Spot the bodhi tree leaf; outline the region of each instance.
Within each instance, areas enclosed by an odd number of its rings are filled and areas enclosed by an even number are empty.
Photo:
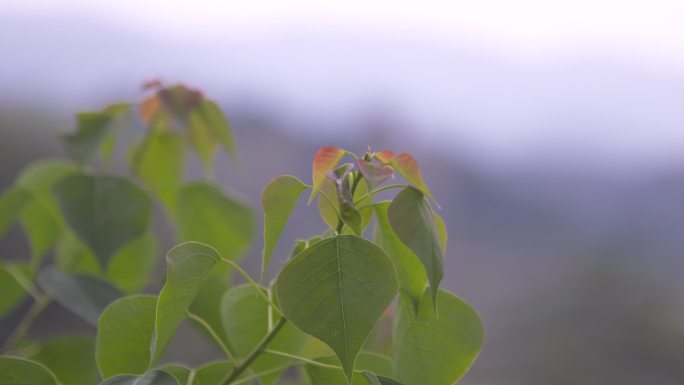
[[[0,196],[0,235],[3,235],[18,216],[26,204],[30,201],[31,197],[30,193],[24,189],[12,187],[3,192],[2,196]]]
[[[326,179],[322,184],[319,190],[321,194],[317,197],[317,204],[321,217],[325,223],[327,223],[332,230],[336,229],[339,220],[338,213],[343,213],[337,198],[337,192],[334,181]],[[373,210],[369,205],[372,201],[372,197],[368,196],[362,199],[359,199],[368,193],[368,186],[365,180],[361,179],[354,194],[354,199],[360,208],[363,206],[368,206],[359,210],[353,210],[360,214],[360,226],[362,232],[368,225],[372,217]],[[345,227],[342,233],[348,234],[352,231]],[[324,193],[330,200],[323,197]],[[358,222],[358,218],[352,220]],[[354,216],[353,212],[351,215]]]
[[[161,201],[167,210],[175,211],[177,195],[181,185],[184,168],[185,153],[182,137],[178,133],[168,130],[155,130],[149,132],[143,141],[132,150],[130,164],[132,170],[153,192]]]
[[[167,268],[167,275],[165,284],[160,293],[156,310],[155,329],[155,339],[152,363],[158,361],[182,320],[186,318],[187,311],[205,282],[209,273],[216,263],[221,258],[217,251],[211,247],[197,242],[186,242],[172,249],[166,256]]]
[[[233,137],[228,122],[220,108],[212,101],[205,99],[201,99],[197,107],[191,113],[189,117],[189,125],[202,127],[197,129],[207,133],[211,137],[212,141],[221,145],[229,156],[234,160],[237,156],[237,152]]]
[[[67,275],[52,266],[41,271],[38,276],[37,281],[40,288],[61,305],[82,318],[93,326],[97,325],[99,315],[104,308],[115,299],[121,297],[122,293],[117,289],[107,282],[93,276],[83,275]]]
[[[0,294],[0,320],[6,314],[12,310],[26,297],[27,293],[24,287],[19,282],[14,274],[22,274],[27,283],[32,281],[29,274],[29,270],[28,266],[3,264],[0,263]]]
[[[180,385],[174,376],[161,370],[152,370],[141,376],[130,375],[130,374],[116,376],[108,379],[100,383],[100,385]]]
[[[95,362],[95,343],[93,338],[89,336],[58,336],[42,343],[40,349],[32,358],[34,360],[43,364],[51,370],[60,383],[67,385],[91,385],[97,383],[99,378]]]
[[[292,259],[282,270],[277,280],[276,287],[278,300],[285,317],[304,332],[320,339],[330,346],[341,361],[346,377],[350,381],[356,357],[375,324],[389,304],[397,290],[397,284],[392,262],[379,247],[370,242],[356,236],[336,236],[316,243]]]
[[[391,202],[386,201],[377,203],[374,208],[376,213],[376,226],[374,234],[374,242],[383,249],[393,260],[401,292],[405,293],[409,297],[416,308],[422,297],[427,283],[427,276],[421,262],[418,258],[407,246],[403,244],[394,231],[387,216],[387,212]]]
[[[394,176],[393,170],[389,167],[384,165],[377,164],[360,158],[357,162],[360,170],[364,177],[368,182],[371,189],[376,187],[383,183]]]
[[[308,201],[308,205],[312,202],[316,194],[323,183],[327,179],[325,174],[334,169],[339,162],[345,155],[345,151],[336,147],[326,146],[319,149],[314,156],[312,164],[312,184],[313,188]]]
[[[113,302],[104,310],[99,318],[96,345],[96,356],[98,368],[103,378],[107,378],[120,374],[142,374],[148,369],[150,362],[150,346],[153,338],[157,300],[155,296],[140,295],[121,298]]]
[[[290,215],[297,202],[299,197],[306,187],[300,180],[292,176],[280,176],[269,182],[265,187],[262,194],[262,205],[264,216],[264,245],[263,247],[261,277],[263,277],[267,269],[271,256],[284,229]]]
[[[238,286],[225,293],[221,303],[221,312],[225,333],[228,337],[229,347],[236,358],[244,359],[261,340],[265,337],[269,330],[269,316],[273,325],[280,319],[276,314],[270,313],[269,305],[262,297],[258,295],[255,286],[249,286]],[[269,348],[294,354],[299,353],[307,336],[302,333],[290,324],[286,324],[269,344]],[[256,373],[264,372],[287,364],[293,360],[281,356],[262,354],[250,365],[250,369]],[[263,385],[272,385],[276,383],[286,369],[282,369],[259,378]]]
[[[387,215],[392,228],[399,239],[420,259],[427,274],[433,298],[436,298],[440,283],[444,275],[442,256],[442,252],[433,215],[431,210],[420,191],[413,187],[408,186],[395,196],[387,211]]]
[[[193,385],[222,385],[222,381],[232,372],[232,366],[229,362],[223,361],[219,361],[217,362],[209,363],[197,369],[193,382]]]
[[[232,268],[227,264],[220,264],[214,266],[207,277],[204,284],[199,291],[190,307],[190,312],[201,318],[211,326],[211,327],[226,345],[228,341],[222,326],[220,307],[223,294],[231,287],[232,275]],[[216,344],[216,342],[203,326],[196,323],[192,324],[197,327],[198,331],[207,337],[209,342]]]
[[[158,368],[161,370],[170,374],[174,376],[180,385],[193,385],[190,382],[191,376],[193,373],[192,369],[181,364],[168,364]]]
[[[126,179],[117,177],[103,176],[74,175],[64,178],[53,187],[62,212],[66,221],[71,228],[93,251],[101,267],[106,268],[112,256],[123,246],[129,242],[143,235],[148,225],[152,206],[150,198],[142,190]]]
[[[5,356],[0,356],[0,385],[58,385],[58,382],[53,374],[41,364],[21,358]]]
[[[234,260],[249,247],[253,236],[253,214],[250,208],[239,202],[225,195],[215,186],[203,183],[193,183],[183,187],[179,195],[177,212],[180,237],[183,241],[195,241],[205,243],[215,248],[223,257]]]
[[[434,201],[434,199],[429,189],[423,179],[420,169],[416,160],[409,154],[404,152],[397,155],[391,160],[391,165],[408,181],[424,194]]]
[[[66,153],[70,158],[79,163],[84,163],[93,156],[98,149],[103,144],[109,133],[114,116],[105,112],[86,112],[77,114],[77,130],[75,133],[62,136],[63,141]]]
[[[347,380],[341,369],[327,368],[310,364],[306,366],[307,373],[312,381],[312,385],[347,385]],[[371,371],[389,376],[392,370],[390,359],[384,356],[367,352],[360,352],[355,366],[355,370]],[[315,361],[330,365],[339,365],[338,359],[332,355],[327,357],[317,358]],[[353,384],[358,385],[366,384],[366,380],[362,374],[355,372],[353,375]]]
[[[476,312],[467,304],[449,292],[440,290],[437,298],[439,309],[439,316],[434,313],[430,294],[426,291],[416,314],[404,298],[400,298],[394,333],[394,351],[395,377],[407,385],[452,385],[466,373],[479,353],[483,342],[483,326]]]

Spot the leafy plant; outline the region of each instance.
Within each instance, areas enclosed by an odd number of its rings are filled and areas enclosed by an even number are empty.
[[[262,198],[264,221],[261,278],[253,279],[237,263],[253,240],[253,210],[211,183],[215,153],[221,148],[233,159],[237,151],[227,121],[216,104],[197,91],[181,85],[167,87],[156,81],[145,85],[149,94],[139,105],[117,104],[99,111],[77,115],[77,131],[62,138],[71,161],[45,160],[29,165],[0,199],[0,232],[5,232],[16,219],[27,235],[32,255],[26,260],[4,260],[0,265],[0,317],[8,315],[28,296],[34,301],[3,344],[0,359],[0,384],[67,385],[116,384],[186,385],[272,384],[450,385],[464,375],[476,358],[483,341],[483,327],[475,311],[458,297],[440,288],[447,240],[445,223],[433,209],[436,204],[415,160],[409,153],[369,152],[359,156],[336,147],[323,147],[314,155],[311,186],[292,176],[279,176],[265,186]],[[295,242],[290,260],[270,283],[266,280],[269,263],[293,210],[306,190],[328,228],[320,234]],[[180,324],[188,320],[225,354],[224,358],[196,368],[164,361],[164,355]],[[39,341],[29,335],[32,324],[50,303],[54,301],[96,327],[97,335],[63,335]],[[166,253],[166,279],[157,295],[144,294],[159,288],[152,280],[159,240],[149,225],[156,201],[182,243]],[[136,107],[146,130],[131,147],[122,142],[123,132],[132,125],[130,111]],[[205,169],[203,181],[186,181],[183,168],[193,153]],[[122,147],[128,151],[126,172],[116,175],[111,165]],[[406,184],[386,184],[396,173],[402,176]],[[244,277],[245,284],[231,285],[234,273]],[[377,196],[399,190],[389,202]]]

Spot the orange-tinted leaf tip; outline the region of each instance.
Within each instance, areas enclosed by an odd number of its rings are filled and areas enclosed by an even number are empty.
[[[377,159],[384,164],[390,163],[394,157],[394,153],[391,151],[380,151],[382,152],[375,153],[375,158]]]
[[[414,157],[408,153],[403,152],[392,158],[392,164],[398,172],[417,188],[432,200],[435,201],[429,189],[424,181],[418,164]]]
[[[311,203],[317,191],[325,179],[328,171],[332,170],[345,155],[345,150],[331,146],[320,147],[314,156],[312,164],[312,178],[313,188],[308,203]]]
[[[149,125],[150,122],[161,109],[161,103],[159,99],[156,94],[154,94],[141,102],[139,106],[139,114],[141,118],[146,125]]]

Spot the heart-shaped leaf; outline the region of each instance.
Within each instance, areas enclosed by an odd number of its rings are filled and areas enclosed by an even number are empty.
[[[41,364],[21,358],[5,356],[0,356],[0,384],[5,385],[58,385],[58,382],[53,374]]]
[[[346,377],[350,381],[356,357],[375,324],[391,301],[397,290],[397,284],[392,262],[379,247],[370,242],[358,237],[344,235],[326,239],[316,243],[292,259],[281,271],[276,284],[277,295],[281,309],[288,320],[304,332],[320,339],[333,349],[342,364]]]
[[[437,294],[444,273],[441,247],[434,218],[431,210],[422,193],[416,188],[409,186],[396,195],[386,212],[392,228],[397,237],[420,259],[427,274],[434,301]]]
[[[94,355],[95,349],[95,340],[90,336],[58,336],[42,342],[38,352],[30,358],[41,363],[51,370],[60,383],[71,385],[91,385],[96,383],[99,379]]]
[[[101,312],[109,303],[122,296],[122,293],[116,288],[107,282],[93,276],[85,275],[68,275],[55,268],[50,267],[41,271],[38,276],[37,281],[40,288],[56,301],[66,308],[82,318],[90,324],[96,326]]]
[[[205,282],[210,272],[216,263],[221,257],[213,247],[196,242],[187,242],[173,248],[166,256],[167,268],[166,282],[160,293],[156,311],[155,330],[155,346],[152,363],[158,361],[182,320],[186,318],[187,311]]]
[[[153,338],[157,300],[155,296],[140,295],[121,298],[111,303],[102,313],[99,319],[97,332],[96,351],[97,366],[103,378],[108,378],[120,374],[142,374],[149,368],[150,358],[150,346]]]
[[[264,216],[264,238],[263,257],[261,275],[263,277],[267,269],[271,256],[284,229],[290,215],[296,204],[299,197],[306,187],[300,180],[292,176],[280,176],[269,182],[264,189],[262,195],[262,205]]]
[[[67,224],[94,253],[102,269],[106,268],[112,256],[123,246],[133,240],[142,236],[147,228],[152,208],[151,200],[142,190],[126,179],[117,177],[103,176],[75,175],[64,178],[54,186],[54,191]]]
[[[411,300],[416,307],[422,298],[427,282],[427,276],[423,267],[420,259],[401,241],[392,228],[387,213],[389,207],[391,202],[378,202],[374,207],[376,215],[376,226],[374,234],[374,240],[393,260],[401,292],[405,293]]]
[[[250,285],[236,287],[225,293],[221,303],[221,313],[225,332],[228,337],[229,346],[235,357],[243,360],[251,351],[266,335],[270,329],[269,318],[272,325],[280,318],[269,309],[269,305],[262,297],[258,295],[255,287]],[[270,349],[298,354],[307,336],[302,333],[290,324],[285,324],[269,345]],[[260,373],[283,366],[293,360],[280,356],[263,354],[250,365],[251,370],[256,373]],[[268,374],[260,378],[261,383],[265,385],[271,385],[276,383],[286,369],[282,369]]]
[[[108,379],[100,383],[99,385],[180,385],[174,376],[161,370],[152,370],[140,376],[131,375],[129,374],[116,376]]]
[[[180,238],[184,241],[195,241],[205,243],[215,248],[223,257],[234,260],[238,258],[249,246],[253,237],[254,229],[254,218],[252,210],[242,203],[222,193],[216,186],[204,183],[193,183],[183,187],[179,195],[177,212]]]
[[[439,309],[439,315],[434,314],[431,296],[427,290],[420,303],[419,310],[415,312],[411,303],[401,296],[394,331],[394,353],[395,377],[407,385],[451,385],[464,375],[476,358],[483,343],[483,326],[476,312],[467,304],[449,292],[440,290],[437,297]]]
[[[336,147],[326,146],[319,149],[314,156],[312,164],[312,184],[313,188],[308,201],[309,205],[311,203],[322,184],[326,179],[326,174],[330,171],[334,169],[339,162],[345,155],[345,151]]]

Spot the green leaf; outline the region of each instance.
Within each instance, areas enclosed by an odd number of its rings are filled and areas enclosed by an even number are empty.
[[[125,245],[113,256],[105,272],[101,272],[97,260],[91,251],[75,236],[68,232],[58,242],[55,253],[57,265],[65,272],[95,275],[107,280],[125,293],[130,294],[139,292],[148,282],[157,258],[158,248],[155,238],[148,234]]]
[[[103,176],[74,175],[63,179],[55,185],[54,189],[62,212],[66,221],[73,231],[89,246],[96,256],[101,267],[106,268],[112,256],[124,245],[143,235],[147,228],[151,213],[151,200],[140,188],[124,178]]]
[[[278,300],[285,317],[303,331],[320,339],[330,346],[341,361],[346,376],[350,381],[356,357],[375,324],[391,301],[397,290],[397,284],[392,262],[379,247],[370,242],[356,236],[337,236],[316,243],[291,260],[283,269],[276,282]]]
[[[38,276],[37,281],[41,289],[45,292],[57,302],[92,325],[96,326],[101,312],[108,304],[122,295],[121,292],[110,284],[96,277],[85,275],[67,275],[53,267],[48,267],[41,271]]]
[[[435,220],[436,229],[442,252],[445,254],[448,241],[448,236],[446,224],[441,216],[434,212],[433,211],[433,216]]]
[[[57,380],[51,372],[41,364],[21,358],[6,356],[0,356],[0,385],[58,385]]]
[[[193,383],[193,385],[222,385],[222,380],[226,378],[231,372],[233,367],[229,362],[223,361],[219,361],[217,362],[209,363],[197,369]]]
[[[24,287],[17,280],[14,274],[22,274],[26,282],[31,282],[30,274],[28,267],[20,265],[0,264],[0,294],[0,319],[15,308],[26,297],[27,293]]]
[[[212,101],[206,99],[202,99],[196,109],[189,116],[190,125],[199,125],[204,126],[204,131],[208,132],[214,141],[220,144],[231,158],[236,159],[237,153],[235,143],[228,122],[220,108]]]
[[[96,346],[96,356],[98,369],[104,379],[119,374],[142,374],[148,369],[150,362],[150,347],[153,338],[157,300],[155,296],[140,295],[121,298],[113,302],[105,308],[99,319]]]
[[[208,244],[215,248],[223,257],[234,260],[249,247],[253,237],[254,227],[254,219],[251,209],[239,202],[225,195],[215,186],[203,183],[194,183],[184,186],[179,194],[178,218],[180,237],[183,241],[195,241]]]
[[[221,257],[216,250],[209,246],[195,242],[187,242],[173,248],[166,256],[167,266],[167,275],[165,284],[160,293],[156,311],[155,330],[155,347],[152,360],[153,363],[158,361],[182,320],[186,318],[188,309],[205,282],[210,272],[216,263]]]
[[[434,199],[431,193],[423,179],[420,168],[417,162],[412,155],[404,152],[399,154],[392,158],[391,165],[408,181],[412,184],[425,195],[434,201]]]
[[[161,370],[170,374],[174,376],[180,385],[193,385],[188,381],[190,381],[190,377],[193,372],[192,369],[181,364],[168,364],[158,368]]]
[[[418,304],[422,298],[427,282],[427,278],[424,267],[416,255],[405,245],[401,241],[393,230],[388,217],[387,212],[391,202],[379,202],[374,207],[377,219],[374,234],[374,242],[384,250],[388,256],[392,258],[397,275],[400,291],[406,294],[417,308]]]
[[[310,364],[305,367],[313,385],[347,385],[347,380],[341,369],[327,368]],[[391,373],[391,363],[389,358],[377,354],[366,352],[360,352],[356,364],[356,370],[371,371],[388,375]],[[316,358],[315,361],[330,365],[339,365],[338,359],[333,356]],[[353,384],[358,385],[365,384],[366,381],[361,373],[355,372],[353,376]]]
[[[94,357],[95,347],[95,343],[93,338],[89,336],[57,336],[47,341],[43,342],[38,352],[31,358],[34,360],[45,365],[52,371],[61,384],[68,385],[91,385],[96,383],[99,379]]]
[[[84,163],[94,155],[103,144],[109,133],[113,119],[113,116],[105,112],[86,112],[77,114],[77,131],[72,134],[67,134],[62,137],[66,152],[69,157],[78,163]]]
[[[337,213],[344,215],[346,210],[349,211],[349,207],[341,209],[338,197],[338,193],[334,182],[327,178],[321,185],[320,189],[321,195],[324,194],[332,201],[332,205],[328,200],[321,196],[317,197],[317,204],[322,219],[329,225],[332,230],[336,229],[339,219]],[[357,211],[360,215],[360,225],[358,216],[353,212],[347,212],[346,224],[356,227],[356,230],[364,230],[370,222],[373,212],[371,207],[367,207]],[[357,186],[354,196],[354,200],[357,200],[368,193],[368,189],[367,183],[362,179]],[[369,196],[357,202],[359,207],[369,205],[372,201],[372,197]],[[345,228],[342,233],[347,234],[354,231]]]
[[[227,264],[220,264],[214,266],[196,297],[190,307],[190,311],[201,318],[208,323],[226,345],[228,341],[223,329],[220,308],[222,298],[225,292],[231,287],[232,275],[232,268]],[[210,342],[216,344],[216,342],[203,326],[194,323],[198,330],[207,337]]]
[[[417,314],[413,310],[412,306],[400,297],[394,335],[394,348],[395,377],[407,385],[451,385],[464,375],[477,357],[483,342],[483,326],[476,312],[467,304],[449,292],[440,290],[437,298],[439,309],[439,315],[434,314],[431,296],[427,290],[421,302]]]
[[[387,211],[387,215],[392,228],[397,236],[421,261],[426,271],[434,302],[438,292],[440,283],[444,275],[442,252],[435,222],[432,212],[422,193],[414,187],[407,187],[395,196]]]
[[[221,303],[221,313],[225,332],[228,337],[229,347],[236,358],[241,359],[245,358],[258,343],[265,337],[269,330],[269,316],[272,323],[276,323],[280,318],[274,313],[269,314],[269,305],[262,297],[257,294],[256,288],[251,286],[238,286],[225,293]],[[307,336],[302,333],[290,324],[286,324],[269,344],[269,349],[283,351],[295,354],[299,352]],[[249,367],[253,372],[258,373],[286,365],[291,359],[274,355],[261,354]],[[272,385],[276,383],[286,369],[260,377],[261,384]]]
[[[176,198],[181,186],[185,163],[185,156],[183,140],[179,134],[169,130],[158,130],[149,132],[143,141],[132,150],[130,166],[134,174],[139,177],[146,186],[157,196],[167,209],[173,211],[177,207]]]
[[[0,236],[4,234],[9,228],[25,206],[31,200],[31,196],[29,192],[20,188],[12,187],[3,192],[4,193],[0,197]]]
[[[371,385],[403,385],[398,382],[387,377],[379,376],[372,372],[367,370],[362,372],[367,381]]]
[[[262,194],[262,204],[264,216],[264,243],[261,275],[262,279],[266,271],[272,254],[274,250],[291,213],[296,204],[299,197],[306,187],[300,180],[292,176],[280,176],[269,182],[265,187]]]
[[[161,370],[152,370],[141,376],[130,375],[130,374],[116,376],[108,379],[100,383],[99,385],[180,385],[174,376]]]

